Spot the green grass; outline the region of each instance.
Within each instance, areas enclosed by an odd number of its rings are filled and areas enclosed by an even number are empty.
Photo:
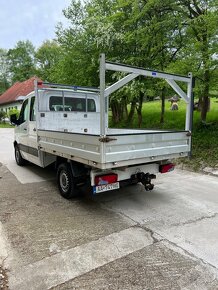
[[[14,126],[7,123],[0,123],[0,128],[14,128]]]
[[[210,111],[207,116],[207,125],[203,125],[200,121],[200,112],[194,110],[193,121],[192,150],[192,159],[184,158],[179,159],[179,162],[182,162],[187,167],[193,170],[198,171],[202,169],[207,166],[214,167],[218,167],[218,100],[214,98],[215,99],[211,99],[211,107]],[[183,130],[185,127],[185,111],[186,107],[185,102],[181,101],[179,103],[179,111],[170,111],[170,103],[166,101],[165,108],[165,121],[163,125],[160,124],[160,101],[155,101],[153,102],[148,102],[143,104],[143,109],[142,111],[143,119],[141,128],[154,129],[168,129]],[[118,127],[123,128],[127,127],[132,128],[138,128],[138,123],[137,116],[135,115],[131,126],[124,121],[120,123]],[[110,122],[112,126],[116,126],[111,122]]]

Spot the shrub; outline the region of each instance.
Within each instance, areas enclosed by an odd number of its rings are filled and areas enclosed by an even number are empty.
[[[0,122],[5,122],[5,119],[7,116],[6,112],[2,111],[0,111]]]
[[[14,114],[16,114],[16,115],[18,119],[20,111],[14,108],[12,109],[8,112],[8,116],[10,120],[10,116]]]

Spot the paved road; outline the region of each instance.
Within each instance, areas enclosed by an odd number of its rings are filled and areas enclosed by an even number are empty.
[[[71,201],[61,198],[56,187],[55,174],[51,169],[41,169],[29,164],[26,168],[17,167],[13,159],[13,133],[11,129],[0,129],[0,191],[0,263],[9,270],[8,274],[10,289],[126,289],[218,289],[218,178],[178,170],[169,174],[158,176],[156,181],[155,188],[152,192],[145,192],[141,185],[132,186],[115,192],[109,192],[96,197],[85,195]]]

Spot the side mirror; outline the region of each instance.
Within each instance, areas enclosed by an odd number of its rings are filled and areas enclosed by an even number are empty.
[[[10,121],[12,124],[19,125],[19,119],[17,119],[17,115],[16,114],[12,114],[11,116],[10,114]]]

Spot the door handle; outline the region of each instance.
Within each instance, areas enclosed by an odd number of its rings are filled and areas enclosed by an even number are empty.
[[[36,132],[36,128],[33,128],[33,131]]]
[[[27,128],[24,128],[25,131],[27,131]]]

